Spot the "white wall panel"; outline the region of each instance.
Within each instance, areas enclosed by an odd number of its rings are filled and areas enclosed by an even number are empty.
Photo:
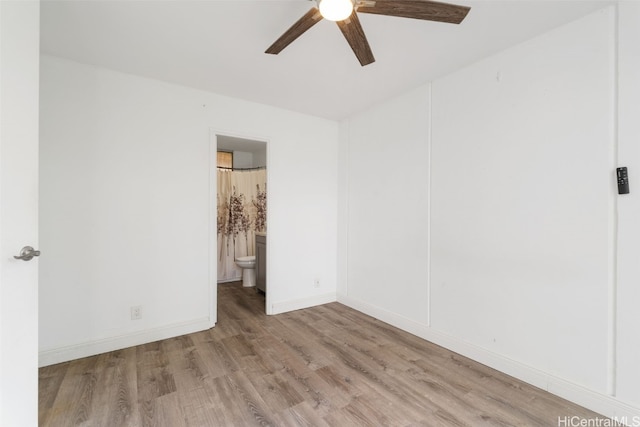
[[[632,422],[640,418],[638,320],[638,234],[634,168],[638,160],[638,84],[637,25],[640,9],[633,2],[621,2],[618,17],[615,6],[595,13],[446,76],[427,85],[354,116],[341,124],[339,213],[340,219],[339,301],[604,414]],[[631,194],[619,197],[615,190],[616,151],[622,165],[630,166]],[[396,148],[402,152],[406,168],[385,167]],[[616,90],[616,50],[620,56],[618,90]],[[422,277],[430,263],[430,276],[414,282],[409,278]],[[616,235],[616,208],[619,213],[619,235]],[[620,30],[616,39],[616,17]]]
[[[347,295],[382,309],[400,313],[414,321],[424,323],[428,321],[428,285],[427,281],[428,245],[428,191],[429,149],[428,145],[429,87],[423,86],[349,119],[348,127],[348,264]]]
[[[617,396],[640,407],[640,335],[639,331],[640,319],[640,135],[640,57],[638,42],[640,35],[640,2],[622,1],[619,5],[619,48],[619,112],[618,128],[619,144],[619,166],[628,166],[630,181],[630,193],[618,196],[618,210],[619,214],[618,257],[617,352]]]
[[[609,263],[611,221],[613,125],[612,104],[614,90],[613,59],[613,13],[608,8],[433,82],[432,209],[432,325],[435,329],[527,365],[601,392],[606,391],[607,367]]]

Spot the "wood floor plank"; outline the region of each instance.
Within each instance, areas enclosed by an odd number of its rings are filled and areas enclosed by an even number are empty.
[[[387,416],[383,409],[379,407],[366,396],[354,396],[349,404],[337,411],[327,414],[324,418],[329,425],[367,426],[382,425],[400,425],[399,420],[393,420]]]
[[[73,425],[80,425],[88,421],[90,416],[91,400],[93,393],[96,379],[95,376],[95,370],[98,357],[93,356],[70,363],[53,404],[46,425],[58,426]]]
[[[296,405],[287,409],[280,413],[275,415],[275,421],[278,426],[289,427],[331,427],[332,425],[327,423],[323,418],[320,418],[316,410],[311,407],[308,402],[304,401]]]
[[[318,331],[311,328],[303,322],[297,321],[290,323],[290,321],[284,320],[276,326],[277,332],[271,332],[278,337],[280,342],[284,345],[285,349],[281,352],[281,356],[286,355],[300,359],[304,361],[308,368],[314,370],[330,364],[333,356],[330,351],[319,344],[319,335]]]
[[[243,411],[244,417],[249,423],[245,425],[273,426],[277,425],[273,422],[271,412],[260,395],[242,371],[238,371],[226,377],[228,383],[237,398],[240,407]]]
[[[92,403],[92,419],[96,419],[98,424],[103,425],[136,426],[140,424],[136,395],[137,395],[137,380],[134,348],[126,349],[100,355],[97,365],[104,366],[104,369],[97,369],[97,382],[96,389],[101,391],[96,393]]]
[[[191,389],[187,391],[182,391],[177,394],[179,401],[179,406],[182,407],[185,419],[185,425],[190,426],[212,426],[223,425],[224,419],[218,418],[214,409],[216,405],[215,400],[215,395],[209,387],[206,380],[202,387]]]
[[[590,419],[604,418],[588,410],[337,303],[271,316],[264,315],[265,296],[236,283],[218,285],[218,324],[212,329],[39,369],[39,426],[151,426],[155,427],[208,426],[471,426],[556,426],[559,417],[574,416]]]
[[[304,398],[293,385],[290,384],[289,380],[279,373],[274,373],[267,375],[254,375],[249,378],[256,390],[272,412],[281,412],[298,404],[304,402]]]
[[[205,390],[212,395],[212,400],[216,403],[211,409],[211,413],[216,422],[212,425],[231,426],[235,424],[240,425],[255,425],[244,409],[240,397],[233,388],[226,375],[206,382],[208,386]]]
[[[39,374],[39,399],[38,403],[39,411],[39,425],[46,425],[51,417],[51,411],[70,364],[67,362],[58,365],[54,365],[41,368]]]
[[[178,393],[173,393],[165,394],[155,399],[156,406],[155,413],[155,417],[152,421],[153,425],[158,426],[187,427],[186,416],[184,412],[184,407],[180,404]]]

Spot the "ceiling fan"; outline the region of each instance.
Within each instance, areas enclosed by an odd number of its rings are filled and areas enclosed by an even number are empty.
[[[465,18],[471,7],[468,7],[426,0],[315,0],[319,7],[313,7],[277,39],[265,52],[269,54],[278,54],[301,35],[324,18],[336,22],[360,63],[363,66],[373,63],[375,59],[356,13],[367,13],[401,17],[435,21],[458,24]]]

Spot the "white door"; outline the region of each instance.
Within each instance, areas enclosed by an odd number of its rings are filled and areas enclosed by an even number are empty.
[[[0,0],[0,426],[36,426],[38,417],[37,359],[38,353],[38,258],[23,262],[14,258],[24,246],[34,246],[37,250],[38,238],[37,220],[38,178],[39,21],[39,1],[8,1]]]

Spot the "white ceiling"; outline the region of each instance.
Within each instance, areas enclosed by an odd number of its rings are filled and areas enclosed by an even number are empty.
[[[331,119],[342,119],[369,106],[582,16],[614,2],[598,0],[500,0],[454,0],[450,2],[472,7],[463,24],[457,25],[360,13],[360,19],[376,59],[375,63],[362,68],[334,22],[321,21],[277,56],[264,54],[264,50],[313,5],[309,0],[175,0],[171,1],[149,0],[43,0],[41,8],[41,50],[45,53],[121,71]]]
[[[262,141],[251,140],[243,138],[235,137],[224,135],[217,135],[216,144],[218,150],[223,151],[238,151],[254,153],[261,153],[266,151],[266,142]]]

